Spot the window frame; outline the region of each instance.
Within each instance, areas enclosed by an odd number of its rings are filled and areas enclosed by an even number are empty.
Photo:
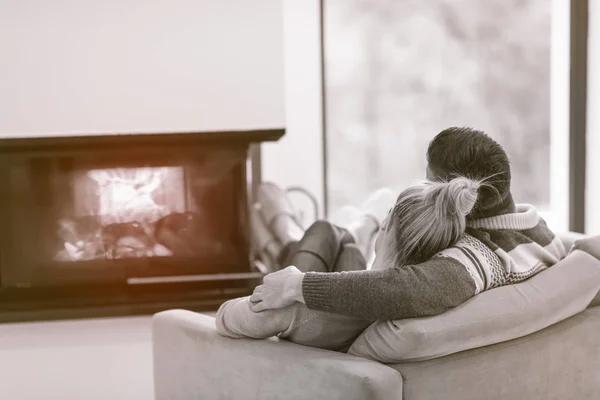
[[[587,109],[588,67],[588,36],[589,0],[570,0],[570,76],[569,99],[569,206],[569,229],[575,232],[586,233],[586,177],[587,173],[586,164]]]

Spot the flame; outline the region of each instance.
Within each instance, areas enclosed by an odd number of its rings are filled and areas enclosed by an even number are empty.
[[[99,187],[99,209],[96,214],[100,216],[102,224],[120,223],[134,221],[153,221],[166,215],[171,211],[166,206],[157,204],[152,195],[161,189],[162,184],[170,169],[177,169],[170,167],[161,167],[159,168],[134,168],[130,169],[124,168],[113,169],[93,170],[88,171],[87,176],[96,182]]]
[[[63,240],[64,247],[59,250],[54,259],[61,261],[91,260],[102,258],[143,257],[172,255],[172,251],[155,241],[154,226],[156,221],[171,214],[186,212],[186,193],[183,167],[144,167],[142,168],[119,168],[82,171],[75,179],[75,218],[60,218],[57,234]]]

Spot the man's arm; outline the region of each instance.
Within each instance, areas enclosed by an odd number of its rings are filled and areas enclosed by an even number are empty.
[[[309,308],[324,311],[373,320],[386,320],[425,317],[440,314],[463,303],[477,293],[475,283],[466,268],[458,261],[452,258],[435,258],[417,265],[397,267],[384,270],[357,271],[334,273],[305,273],[301,282],[297,280],[294,285],[301,284],[301,289],[297,286],[291,292],[295,300],[304,302]]]

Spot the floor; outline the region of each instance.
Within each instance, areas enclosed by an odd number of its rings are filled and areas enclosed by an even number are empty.
[[[76,400],[153,400],[152,373],[151,324],[150,317],[132,317],[128,318],[95,319],[85,320],[8,324],[0,325],[0,399],[21,400],[45,399]]]

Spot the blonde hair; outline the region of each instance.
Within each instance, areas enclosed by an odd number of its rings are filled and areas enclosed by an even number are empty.
[[[466,217],[476,204],[482,182],[462,177],[458,177],[448,181],[436,182],[426,181],[407,189],[400,194],[396,204],[391,211],[386,229],[391,233],[395,247],[394,262],[398,265],[407,265],[421,263],[455,243],[466,230]]]

